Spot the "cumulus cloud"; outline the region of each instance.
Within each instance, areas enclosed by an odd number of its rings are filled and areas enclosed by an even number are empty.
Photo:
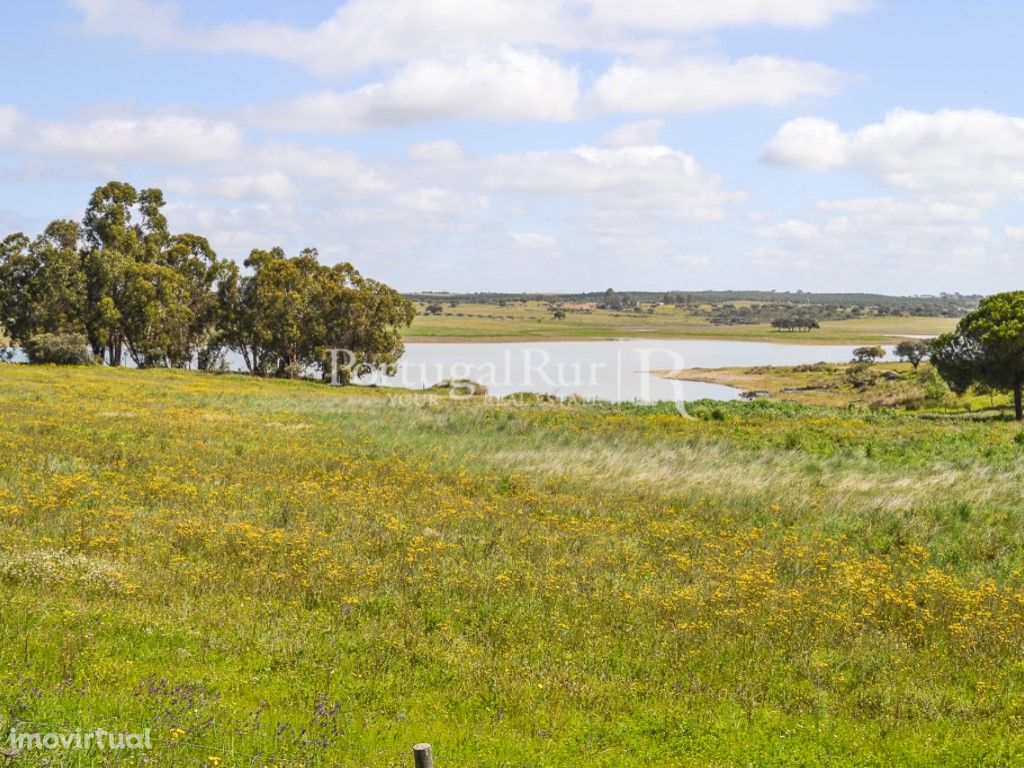
[[[749,57],[736,61],[687,59],[664,65],[635,64],[619,61],[598,78],[587,96],[581,100],[578,71],[539,53],[500,46],[495,52],[408,62],[386,81],[374,82],[346,92],[323,91],[280,103],[248,108],[244,118],[259,126],[286,130],[349,131],[447,118],[564,121],[585,116],[626,112],[663,114],[703,112],[746,105],[777,106],[800,98],[826,96],[836,91],[842,78],[838,72],[822,65],[769,57]]]
[[[247,110],[248,120],[267,127],[319,131],[345,131],[453,117],[508,120],[522,119],[559,121],[572,118],[579,95],[578,72],[534,51],[520,51],[503,45],[492,54],[471,54],[463,57],[432,59],[409,62],[387,81],[372,83],[344,93],[326,92],[303,96],[284,103]]]
[[[680,55],[693,42],[686,37],[722,27],[764,24],[799,27],[820,25],[865,7],[861,0],[721,0],[717,2],[646,0],[469,0],[346,0],[318,25],[307,27],[261,20],[201,26],[185,25],[179,7],[169,0],[70,0],[82,16],[82,29],[89,34],[122,36],[156,48],[174,47],[275,58],[299,65],[317,76],[349,85],[250,109],[246,118],[260,126],[290,130],[346,131],[446,118],[556,121],[617,112],[665,114],[697,112],[743,105],[777,106],[801,98],[834,94],[841,81],[840,74],[824,65],[769,56],[754,56],[733,61]],[[595,73],[593,90],[581,99],[578,71],[583,51],[609,53],[617,59],[607,71]]]
[[[202,231],[224,256],[242,259],[252,247],[280,244],[291,249],[319,244],[326,259],[357,258],[368,273],[413,288],[411,281],[429,279],[431,259],[453,267],[437,277],[459,281],[467,268],[493,261],[496,270],[513,258],[539,280],[554,269],[567,287],[583,258],[612,271],[623,257],[678,269],[684,254],[693,255],[693,234],[703,222],[724,219],[743,197],[686,151],[659,142],[657,123],[625,126],[599,143],[549,150],[488,153],[471,152],[451,140],[411,145],[403,156],[367,158],[336,149],[247,137],[231,122],[161,112],[116,118],[41,121],[10,108],[0,108],[0,147],[50,162],[64,174],[88,171],[100,162],[106,172],[143,186],[158,185],[169,192],[168,218],[176,229]]]
[[[165,185],[169,192],[187,195],[224,198],[234,200],[283,200],[295,197],[298,191],[288,175],[278,171],[272,171],[263,173],[217,176],[202,183],[186,178],[170,178]]]
[[[594,0],[588,4],[594,24],[623,26],[650,32],[665,28],[680,31],[703,31],[720,28],[761,24],[788,27],[813,27],[825,25],[840,15],[866,10],[870,6],[863,0],[718,0],[712,3],[701,0],[676,0],[672,3],[661,0]]]
[[[813,170],[852,169],[866,173],[885,185],[922,194],[937,195],[971,194],[978,200],[993,201],[1004,194],[1024,192],[1024,119],[985,110],[944,110],[928,113],[900,109],[889,113],[883,121],[847,133],[833,122],[812,118],[803,118],[784,124],[765,148],[764,156],[769,162]]]
[[[585,145],[564,151],[539,151],[498,155],[477,166],[480,182],[485,188],[525,191],[542,198],[546,195],[563,195],[589,202],[591,214],[607,220],[613,217],[649,221],[661,219],[702,220],[722,218],[728,205],[739,201],[742,196],[725,188],[721,178],[705,169],[690,154],[662,145],[635,146],[608,148]]]
[[[126,162],[158,162],[172,160],[181,163],[202,162],[236,154],[244,144],[242,131],[229,121],[171,112],[149,114],[141,116],[119,116],[63,121],[40,121],[23,114],[13,106],[0,106],[0,146],[17,149],[22,152],[59,157],[71,157],[80,161],[95,163]]]
[[[337,77],[373,66],[435,56],[439,52],[462,51],[504,44],[529,47],[540,46],[571,50],[594,49],[621,52],[651,51],[651,42],[661,36],[759,24],[789,27],[809,27],[825,25],[841,15],[863,11],[869,6],[865,0],[718,0],[712,4],[703,0],[548,0],[447,0],[438,3],[419,0],[351,0],[338,4],[332,14],[314,26],[304,27],[269,21],[249,21],[201,27],[183,25],[177,4],[166,0],[70,0],[81,16],[83,29],[92,34],[125,36],[150,45],[190,47],[223,52],[241,52],[290,61],[323,76]],[[665,50],[668,45],[655,45],[654,50]]]
[[[465,159],[465,153],[462,148],[457,142],[449,140],[439,140],[441,141],[426,142],[412,145],[407,148],[407,155],[409,159],[414,161],[455,162]]]
[[[867,271],[892,275],[922,270],[969,274],[987,261],[997,263],[1004,259],[1009,238],[996,235],[984,222],[981,210],[973,206],[934,200],[869,197],[821,200],[804,216],[757,228],[754,233],[765,242],[754,252],[755,261],[767,265],[787,264],[824,272],[860,274]]]
[[[23,120],[19,110],[14,105],[4,105],[0,104],[0,142],[9,141],[13,138],[20,122]]]
[[[470,214],[486,210],[489,202],[486,196],[474,194],[468,194],[454,190],[436,187],[410,189],[398,193],[393,196],[393,201],[399,206],[412,211],[427,214],[442,214],[458,216]]]
[[[508,235],[515,243],[524,248],[532,250],[553,250],[557,248],[559,244],[557,239],[548,235],[532,232],[513,232]]]
[[[618,127],[604,136],[601,140],[601,146],[614,149],[632,146],[646,146],[658,144],[658,140],[664,124],[664,120],[656,119],[628,123]]]
[[[808,170],[824,171],[840,168],[848,162],[850,154],[850,139],[837,124],[827,120],[807,117],[791,121],[782,126],[764,149],[763,158],[770,163],[804,168]]]
[[[70,0],[70,5],[80,13],[82,29],[88,34],[96,36],[119,35],[133,38],[144,44],[155,46],[174,45],[184,42],[183,30],[180,25],[180,10],[175,2],[148,0]]]
[[[841,77],[835,70],[821,65],[765,56],[728,61],[689,59],[666,65],[657,65],[617,62],[597,80],[589,97],[590,108],[598,112],[639,112],[663,114],[700,112],[743,105],[777,106],[804,97],[830,95],[838,89]]]

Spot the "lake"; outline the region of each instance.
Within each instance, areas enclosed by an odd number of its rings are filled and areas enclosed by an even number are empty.
[[[621,402],[691,401],[701,399],[738,400],[741,390],[721,385],[661,378],[650,371],[675,371],[687,368],[749,367],[765,365],[795,365],[819,362],[846,362],[851,359],[853,346],[787,344],[743,341],[621,339],[615,340],[499,343],[407,343],[396,376],[367,376],[360,383],[422,389],[448,379],[470,379],[487,387],[489,395],[502,396],[522,391]],[[231,370],[245,370],[239,355],[229,354],[227,359]],[[25,360],[19,351],[15,360]],[[883,347],[891,354],[893,346]]]
[[[741,390],[715,384],[670,380],[654,375],[649,371],[765,365],[794,365],[818,362],[848,362],[854,346],[810,345],[734,341],[625,339],[621,340],[502,343],[408,343],[396,377],[379,376],[372,382],[420,390],[447,379],[470,379],[486,386],[490,395],[501,396],[518,392],[535,392],[563,396],[574,395],[617,402],[628,401],[652,402],[661,400],[738,399]]]

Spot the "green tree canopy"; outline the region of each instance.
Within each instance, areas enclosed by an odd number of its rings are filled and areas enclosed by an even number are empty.
[[[320,367],[325,373],[330,349],[346,350],[351,354],[350,365],[392,368],[404,350],[399,329],[412,323],[415,313],[414,305],[388,286],[363,277],[351,264],[345,263],[330,267],[319,264],[316,249],[308,249],[289,259],[280,247],[269,250],[254,250],[244,264],[252,272],[244,277],[237,270],[223,283],[220,295],[225,328],[224,343],[241,355],[248,369],[253,373],[298,376],[305,368]]]
[[[85,282],[77,246],[79,227],[74,221],[58,220],[51,223],[41,235],[32,241],[20,233],[8,236],[0,244],[0,317],[13,341],[22,346],[34,335],[60,332],[79,333],[84,331],[83,315],[86,301]]]
[[[1021,399],[1024,386],[1024,290],[993,295],[981,301],[978,308],[964,317],[953,332],[939,337],[933,344],[931,361],[953,391],[962,394],[975,382],[997,389],[1013,391],[1016,420],[1024,420],[1024,404]]]
[[[205,365],[227,348],[240,353],[250,371],[260,374],[297,375],[309,367],[323,367],[331,349],[349,350],[349,364],[393,368],[403,351],[400,329],[413,321],[414,307],[390,287],[364,277],[350,264],[320,265],[315,248],[289,259],[280,248],[252,251],[242,270],[234,263],[220,260],[206,239],[196,234],[171,234],[163,212],[164,197],[160,189],[137,189],[128,183],[113,181],[93,191],[82,223],[54,220],[35,241],[18,232],[0,241],[0,323],[13,342],[26,349],[34,336],[70,337],[84,334],[94,356],[112,365],[121,365],[125,352],[139,367]]]
[[[895,353],[898,358],[909,361],[915,369],[919,367],[920,362],[928,356],[931,350],[932,342],[921,339],[913,339],[900,342],[895,348]]]
[[[865,346],[853,349],[853,358],[855,362],[870,362],[884,358],[886,354],[885,350],[879,346]]]

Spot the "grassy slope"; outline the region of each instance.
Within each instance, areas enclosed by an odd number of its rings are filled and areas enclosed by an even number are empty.
[[[505,307],[489,304],[460,304],[454,308],[444,305],[444,314],[440,316],[418,315],[405,336],[409,341],[486,341],[584,339],[627,337],[735,339],[792,343],[824,343],[847,344],[890,343],[899,335],[935,335],[952,329],[957,321],[946,318],[871,318],[823,322],[820,329],[805,333],[779,332],[764,325],[717,326],[673,307],[659,306],[653,315],[599,310],[590,313],[572,312],[563,320],[554,320],[545,304],[539,302],[511,303]]]
[[[903,407],[909,404],[912,409],[947,412],[977,412],[1003,409],[1009,411],[1013,401],[1008,393],[955,396],[947,390],[940,399],[929,399],[925,383],[931,374],[931,366],[925,361],[916,371],[909,363],[882,363],[873,365],[857,378],[872,380],[870,386],[855,387],[848,376],[852,366],[839,364],[820,364],[813,366],[772,366],[734,367],[710,369],[692,368],[673,374],[670,378],[726,385],[750,392],[766,393],[769,399],[790,402],[841,407],[852,405],[875,407]],[[898,373],[898,378],[890,380],[883,375],[889,372]]]
[[[1024,481],[1017,426],[756,404],[692,408],[699,418],[683,419],[670,408],[587,405],[504,406],[199,374],[0,366],[0,602],[0,715],[61,727],[154,728],[156,765],[283,765],[408,766],[413,741],[433,740],[439,765],[1012,765],[1022,757],[1024,605]]]

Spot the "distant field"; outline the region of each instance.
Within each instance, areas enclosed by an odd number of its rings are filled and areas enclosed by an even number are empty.
[[[195,372],[0,367],[0,730],[152,729],[153,752],[57,755],[42,750],[7,761],[12,765],[179,766],[183,768],[411,768],[411,744],[433,741],[438,768],[620,768],[734,766],[1016,766],[1024,752],[1024,447],[1014,422],[765,403],[692,403],[686,419],[669,406],[430,400],[411,394]]]
[[[408,341],[492,341],[619,338],[625,337],[729,339],[791,343],[832,343],[839,344],[886,343],[901,335],[937,335],[955,328],[956,320],[948,318],[916,317],[878,317],[822,322],[820,329],[807,332],[785,332],[773,330],[768,324],[750,325],[713,325],[707,319],[690,315],[685,311],[672,306],[658,306],[652,314],[627,311],[595,310],[590,313],[569,311],[565,319],[554,320],[546,304],[540,302],[510,303],[504,308],[494,304],[459,304],[455,308],[444,305],[444,314],[439,316],[419,314],[405,335]]]

